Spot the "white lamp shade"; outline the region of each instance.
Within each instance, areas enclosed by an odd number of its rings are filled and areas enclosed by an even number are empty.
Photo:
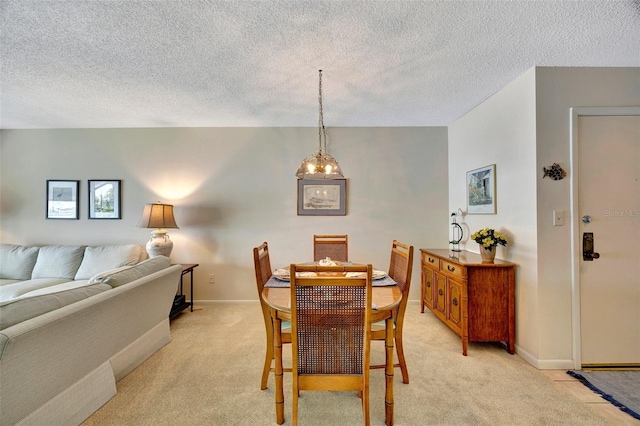
[[[137,226],[139,228],[155,228],[160,229],[179,228],[176,223],[173,212],[173,205],[157,203],[155,204],[149,204],[145,205],[141,218]]]

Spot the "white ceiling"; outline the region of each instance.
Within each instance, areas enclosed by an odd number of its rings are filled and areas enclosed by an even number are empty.
[[[640,0],[542,1],[293,1],[93,0],[0,0],[1,23],[0,128],[168,127],[317,126],[318,114],[318,69],[323,69],[323,105],[325,126],[446,126],[533,66],[640,66]]]

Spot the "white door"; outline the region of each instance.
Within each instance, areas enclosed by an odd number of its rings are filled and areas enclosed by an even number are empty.
[[[640,365],[640,116],[578,116],[578,209],[580,256],[580,333],[582,366]],[[600,255],[589,261],[583,259],[583,238],[586,232],[593,234],[594,251]]]

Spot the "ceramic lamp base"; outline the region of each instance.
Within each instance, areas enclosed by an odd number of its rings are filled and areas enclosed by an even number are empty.
[[[169,257],[173,247],[173,243],[170,239],[166,232],[153,231],[151,238],[146,245],[146,249],[148,253],[151,258],[161,255]]]

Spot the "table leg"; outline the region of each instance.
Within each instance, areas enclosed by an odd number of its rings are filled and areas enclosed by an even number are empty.
[[[190,311],[193,312],[194,299],[193,286],[193,269],[191,269],[190,274],[190,300]]]
[[[393,393],[393,388],[394,368],[393,364],[394,356],[393,352],[394,350],[393,327],[393,317],[386,318],[385,348],[386,348],[385,354],[386,358],[385,379],[386,379],[385,386],[386,391],[385,394],[385,424],[389,426],[393,425],[394,404]]]
[[[284,403],[283,380],[282,349],[281,320],[275,316],[273,321],[274,333],[274,344],[275,366],[275,379],[276,389],[275,393],[276,413],[276,420],[279,425],[284,424]]]

